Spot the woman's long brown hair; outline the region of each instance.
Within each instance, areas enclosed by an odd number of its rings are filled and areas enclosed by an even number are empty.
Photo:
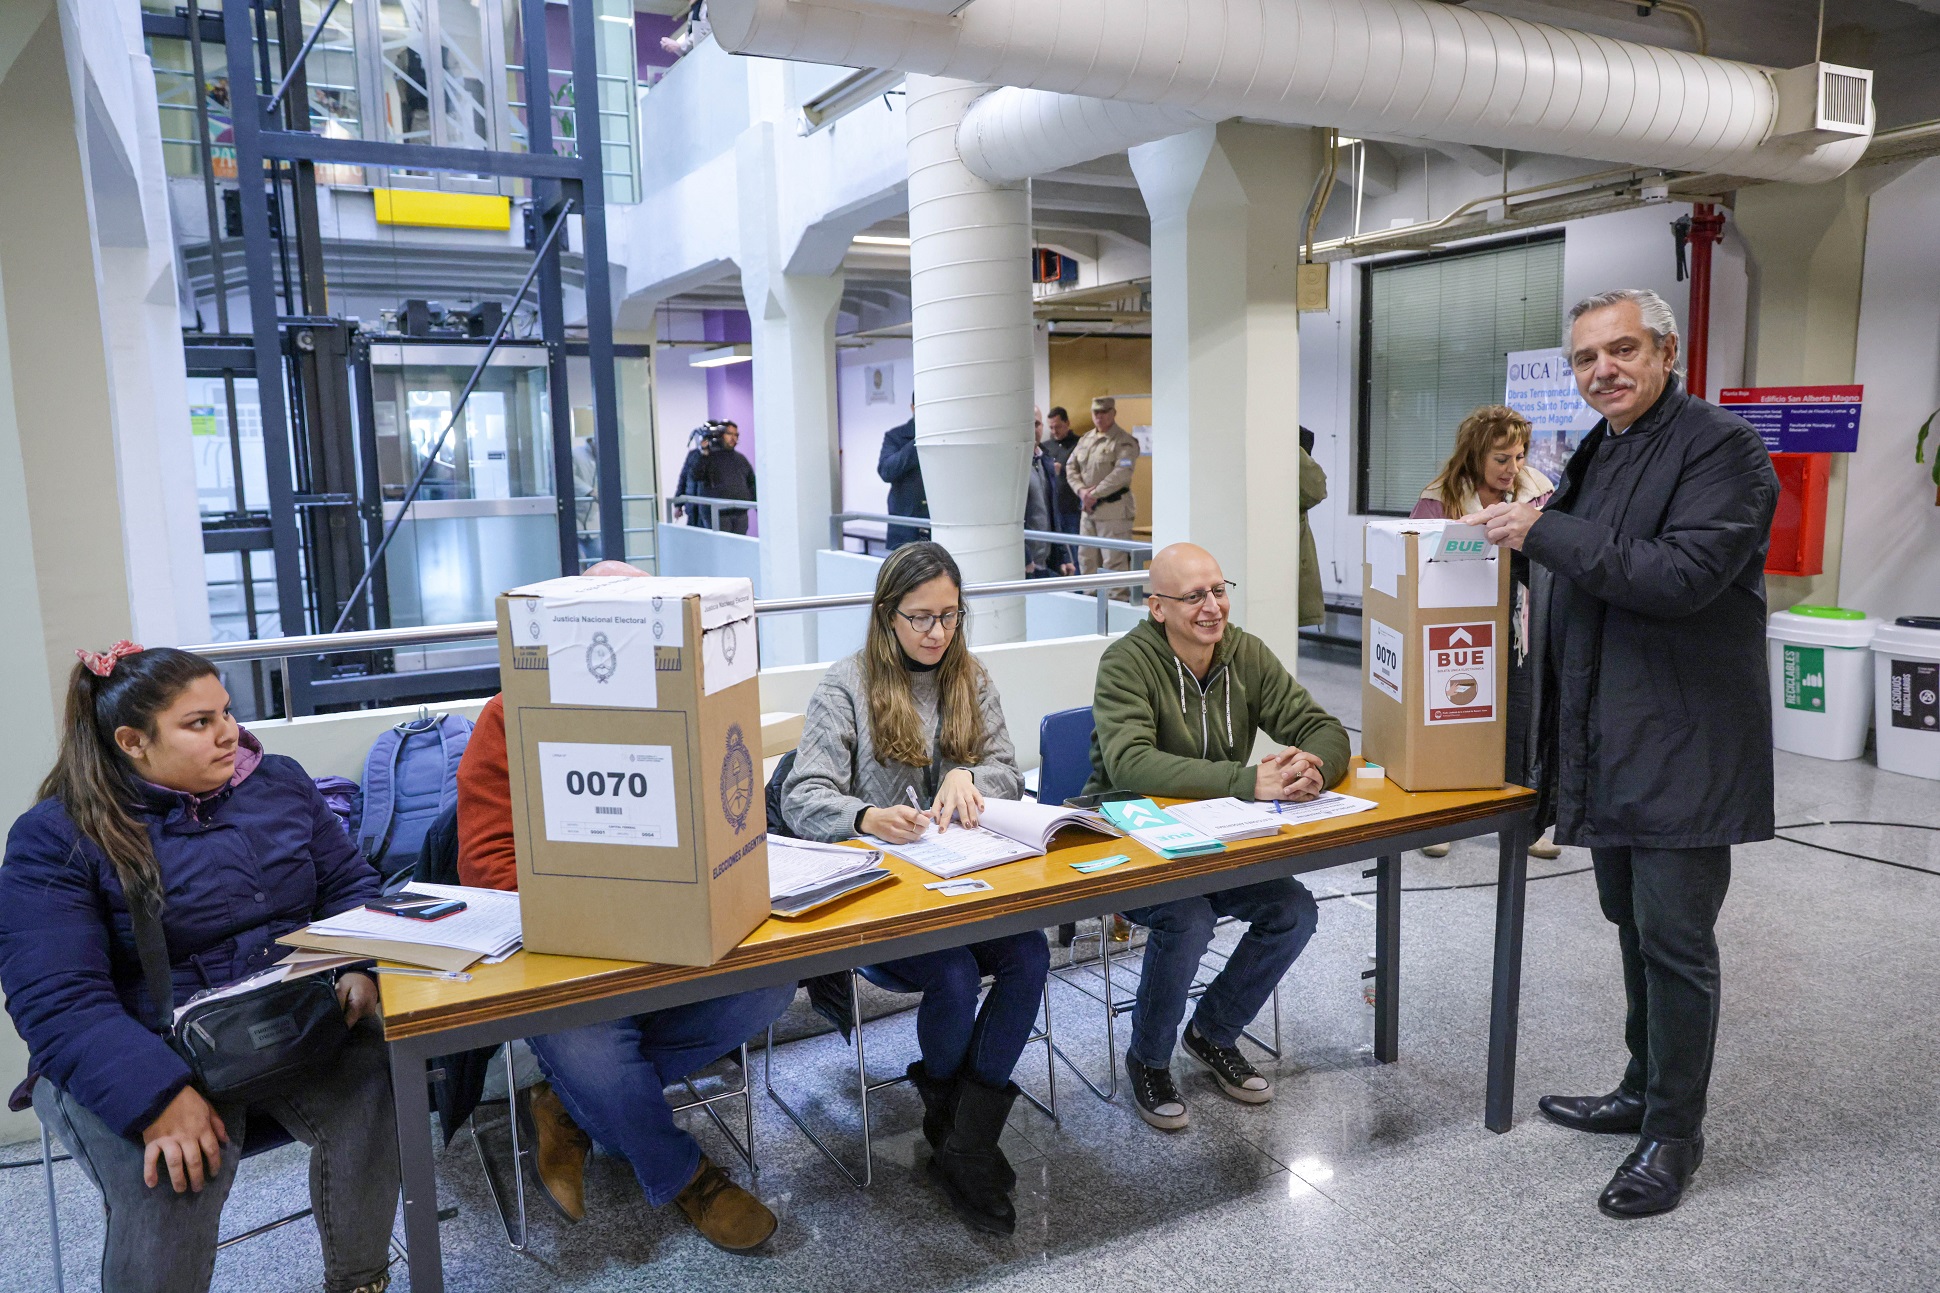
[[[1479,505],[1485,458],[1505,438],[1519,444],[1526,450],[1530,443],[1531,425],[1522,414],[1505,406],[1492,405],[1475,408],[1460,424],[1451,456],[1429,487],[1439,491],[1447,517],[1458,518],[1470,502]]]
[[[917,541],[894,550],[879,570],[862,664],[873,744],[881,760],[924,768],[932,762],[929,738],[919,719],[893,618],[904,598],[921,585],[945,575],[958,590],[958,609],[966,613],[961,596],[962,579],[956,562],[940,544]],[[984,669],[967,648],[967,618],[960,623],[938,666],[939,751],[950,762],[975,766],[981,759],[986,736],[978,697]]]
[[[85,665],[76,665],[69,682],[56,764],[39,787],[38,799],[58,798],[80,835],[100,848],[114,867],[129,903],[143,902],[152,910],[160,910],[163,886],[146,826],[133,809],[140,796],[136,775],[114,739],[116,728],[126,726],[154,736],[157,719],[193,681],[217,673],[207,658],[172,648],[156,648],[120,658],[106,678],[96,675]]]

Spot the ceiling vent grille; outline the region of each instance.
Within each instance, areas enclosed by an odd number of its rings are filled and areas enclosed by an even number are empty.
[[[1872,78],[1871,71],[1821,63],[1771,73],[1779,100],[1772,137],[1806,137],[1829,140],[1869,134],[1873,109],[1871,100]]]

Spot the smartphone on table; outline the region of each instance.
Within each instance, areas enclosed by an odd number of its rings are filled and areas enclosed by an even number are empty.
[[[367,909],[421,921],[433,921],[465,911],[468,905],[463,901],[410,893],[397,893],[370,900],[364,905]]]

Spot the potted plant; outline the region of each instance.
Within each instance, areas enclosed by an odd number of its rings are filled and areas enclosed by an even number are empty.
[[[1936,409],[1922,425],[1917,433],[1915,459],[1916,463],[1924,463],[1926,442],[1936,420],[1940,418],[1940,409]],[[1936,439],[1934,459],[1931,473],[1936,489],[1936,506],[1940,506],[1940,439]]]

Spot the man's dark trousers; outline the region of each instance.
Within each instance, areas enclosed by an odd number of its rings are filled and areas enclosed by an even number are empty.
[[[1719,1014],[1720,961],[1714,926],[1730,881],[1730,849],[1721,846],[1687,849],[1620,847],[1591,849],[1600,903],[1605,917],[1618,926],[1627,1001],[1625,1039],[1631,1057],[1621,1084],[1623,1089],[1646,1096],[1643,1136],[1660,1139],[1688,1139],[1701,1133]]]

